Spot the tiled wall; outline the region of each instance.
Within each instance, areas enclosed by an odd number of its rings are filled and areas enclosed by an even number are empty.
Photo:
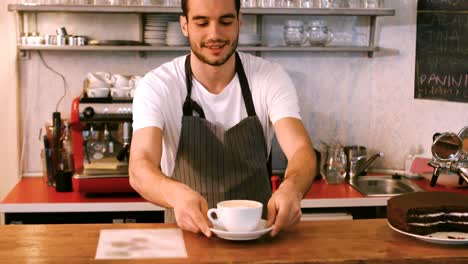
[[[320,140],[326,141],[337,140],[346,145],[353,144],[367,145],[371,154],[380,151],[385,152],[385,158],[375,163],[375,167],[397,169],[402,169],[405,154],[418,151],[429,157],[432,134],[437,131],[458,131],[468,123],[467,105],[460,103],[420,100],[413,99],[414,85],[416,1],[412,0],[386,1],[387,6],[396,9],[396,17],[378,17],[377,40],[384,50],[371,59],[364,54],[340,53],[288,52],[268,52],[261,54],[265,58],[280,63],[289,73],[293,79],[299,95],[304,123],[316,147],[320,148]],[[21,61],[22,91],[22,114],[25,128],[24,161],[26,172],[41,172],[39,130],[46,121],[50,121],[57,102],[63,92],[62,80],[43,66],[36,51],[29,60]],[[136,52],[41,52],[47,64],[66,76],[69,89],[64,101],[59,107],[60,111],[69,113],[71,99],[80,94],[85,73],[92,71],[103,71],[126,74],[143,74],[172,58],[184,54],[175,52],[149,52],[146,58],[140,58]],[[41,14],[38,18],[39,22],[38,31],[43,34],[52,33],[57,26],[65,26],[70,34],[81,34],[95,37],[136,39],[138,15],[89,15],[78,24],[78,14]],[[324,17],[338,36],[350,37],[354,43],[360,43],[366,38],[368,22],[367,18],[347,17]],[[265,40],[271,44],[281,43],[282,24],[288,17],[265,17]],[[277,167],[283,166],[275,148],[275,163]],[[309,17],[299,17],[305,21],[313,19]],[[347,35],[342,32],[352,33]]]

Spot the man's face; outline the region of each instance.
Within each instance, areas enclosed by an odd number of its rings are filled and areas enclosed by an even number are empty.
[[[212,66],[219,66],[224,64],[231,56],[237,48],[238,38],[241,21],[236,12],[234,0],[188,0],[188,11],[187,18],[181,16],[181,24],[184,35],[188,37],[192,51],[196,55],[198,59]]]

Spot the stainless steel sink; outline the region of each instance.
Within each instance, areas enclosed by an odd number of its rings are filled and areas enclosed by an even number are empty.
[[[348,182],[352,186],[364,195],[369,196],[393,196],[405,193],[416,192],[420,192],[424,190],[415,184],[408,180],[396,177],[388,176],[358,176]]]

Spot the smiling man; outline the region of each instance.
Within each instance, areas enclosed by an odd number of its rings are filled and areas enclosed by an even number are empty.
[[[211,236],[210,223],[206,216],[208,208],[215,207],[218,201],[234,199],[246,199],[259,201],[264,204],[264,216],[273,227],[272,235],[297,223],[301,216],[300,201],[309,189],[316,170],[316,159],[311,142],[300,118],[297,96],[291,79],[279,65],[248,54],[236,52],[242,19],[239,0],[182,0],[183,14],[180,18],[181,29],[190,42],[191,53],[175,59],[148,73],[141,81],[136,91],[133,103],[133,134],[130,159],[130,184],[148,201],[167,208],[164,222],[176,222],[182,229]],[[276,192],[272,194],[267,167],[268,156],[274,132],[288,161],[285,179]]]

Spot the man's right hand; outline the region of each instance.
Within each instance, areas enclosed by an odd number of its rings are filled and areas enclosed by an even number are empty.
[[[210,222],[207,217],[208,204],[205,198],[184,184],[176,183],[175,188],[171,188],[171,195],[175,199],[170,199],[172,203],[170,203],[174,210],[176,221],[178,225],[181,229],[196,233],[203,232],[207,237],[211,237]]]

